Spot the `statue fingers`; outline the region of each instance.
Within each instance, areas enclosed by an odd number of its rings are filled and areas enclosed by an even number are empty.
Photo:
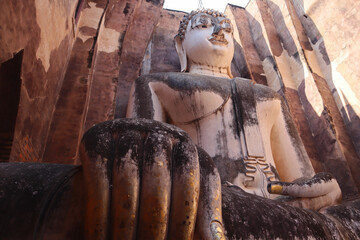
[[[177,239],[189,239],[193,238],[197,217],[197,208],[199,203],[200,185],[200,171],[197,148],[181,130],[154,122],[156,128],[149,128],[149,122],[144,120],[119,120],[106,122],[95,126],[86,132],[82,141],[80,152],[87,189],[86,204],[85,233],[86,239],[162,239],[166,238]],[[208,217],[199,224],[203,227],[200,235],[207,239],[212,233],[222,229],[221,208],[220,179],[215,169],[210,173],[204,171],[202,194],[206,195],[201,204],[201,215]]]
[[[328,193],[328,194],[316,197],[308,198],[294,198],[284,201],[286,204],[291,206],[296,207],[314,210],[314,211],[318,211],[326,207],[334,205],[338,203],[338,199],[337,194],[333,194],[335,193],[333,192]]]
[[[165,239],[167,234],[169,211],[170,211],[171,177],[170,173],[171,167],[171,159],[172,155],[170,138],[165,135],[155,132],[151,132],[145,141],[144,146],[144,157],[142,165],[140,203],[139,209],[138,232],[137,239]]]
[[[218,240],[223,239],[225,240],[225,236],[222,217],[221,183],[220,177],[216,167],[211,158],[205,151],[198,147],[200,170],[200,195],[196,227],[196,231],[195,238],[204,239],[216,239]]]
[[[143,135],[138,131],[130,131],[125,132],[120,135],[116,143],[115,156],[112,172],[112,199],[111,203],[112,233],[112,239],[135,239],[136,233],[139,198],[140,179],[139,166],[143,157]]]
[[[172,157],[173,164],[172,171],[172,183],[171,210],[169,222],[169,230],[168,239],[192,239],[194,234],[198,202],[200,191],[200,173],[197,149],[196,149],[195,145],[188,141],[180,141],[174,145]]]
[[[269,193],[278,194],[296,197],[315,197],[322,196],[334,191],[341,193],[339,186],[335,178],[331,174],[327,173],[317,173],[313,178],[307,179],[303,179],[292,182],[282,182],[278,181],[270,182],[267,187]]]
[[[108,237],[107,229],[110,191],[110,183],[111,181],[109,172],[110,166],[113,160],[111,154],[113,151],[114,143],[112,135],[108,132],[104,133],[97,127],[94,127],[85,134],[82,140],[79,151],[83,168],[83,172],[86,189],[86,195],[85,224],[84,234],[86,239],[107,239]]]

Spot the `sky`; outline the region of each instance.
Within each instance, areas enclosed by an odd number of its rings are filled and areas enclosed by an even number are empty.
[[[164,6],[163,7],[167,9],[177,10],[182,11],[189,12],[198,8],[199,4],[199,0],[165,0]],[[202,0],[202,5],[203,3],[204,8],[214,9],[222,12],[224,11],[227,4],[228,3],[239,6],[245,7],[249,0]]]

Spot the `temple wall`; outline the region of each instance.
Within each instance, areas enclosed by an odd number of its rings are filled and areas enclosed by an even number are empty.
[[[80,136],[79,135],[83,126],[83,120],[89,95],[89,91],[92,81],[92,74],[93,62],[96,57],[97,51],[98,27],[100,24],[108,4],[106,0],[102,1],[85,1],[79,17],[77,32],[75,34],[75,39],[68,66],[65,72],[64,80],[55,109],[53,120],[51,123],[49,136],[47,140],[43,161],[48,162],[74,163],[74,161]]]
[[[285,0],[255,0],[249,2],[246,10],[254,44],[263,63],[263,69],[267,78],[268,85],[284,96],[298,131],[302,139],[309,156],[316,171],[325,171],[332,172],[340,183],[345,196],[351,196],[357,194],[360,181],[357,172],[360,166],[360,160],[356,152],[359,142],[357,138],[360,125],[356,122],[358,118],[354,117],[352,123],[344,114],[344,108],[340,103],[337,91],[333,86],[332,78],[339,78],[339,73],[328,69],[332,64],[330,58],[323,45],[328,41],[334,60],[339,62],[342,47],[347,51],[359,52],[350,44],[359,32],[359,28],[354,27],[354,18],[346,20],[350,12],[354,13],[352,9],[360,4],[339,4],[340,8],[334,5],[334,1],[314,1],[304,8],[299,1]],[[320,31],[316,31],[318,24],[328,38],[322,38]],[[354,91],[349,87],[346,95],[355,96]],[[333,39],[344,37],[343,45]],[[352,106],[355,110],[359,104],[354,99]],[[352,79],[340,81],[348,86]],[[334,24],[339,25],[336,30],[329,30]],[[324,43],[315,42],[312,38],[320,39]],[[316,14],[317,10],[319,15],[327,16],[326,20]],[[340,33],[343,29],[350,29],[346,32]],[[324,10],[329,8],[332,14]],[[344,15],[344,20],[338,21]],[[343,56],[341,62],[347,58]],[[342,74],[343,79],[347,78]]]
[[[355,146],[358,155],[360,155],[360,88],[359,84],[360,70],[357,63],[358,62],[360,47],[357,43],[360,39],[360,31],[358,26],[360,18],[360,2],[355,0],[347,1],[334,0],[332,1],[324,1],[320,0],[316,1],[294,1],[294,8],[301,22],[308,37],[316,59],[318,63],[319,72],[321,71],[324,79],[329,88],[344,121],[347,129]]]
[[[78,162],[78,146],[84,132],[96,123],[125,116],[126,107],[132,82],[140,75],[155,72],[179,71],[180,67],[173,41],[184,12],[162,9],[163,0],[74,0],[48,1],[32,0],[25,3],[10,1],[1,3],[0,57],[0,106],[7,117],[0,120],[0,138],[0,161],[52,162],[73,164]],[[339,181],[346,196],[357,194],[360,186],[360,175],[356,173],[360,166],[360,103],[360,87],[356,84],[360,76],[358,65],[360,29],[357,25],[360,20],[360,5],[359,1],[323,0],[251,0],[245,9],[230,5],[224,10],[234,24],[235,56],[232,65],[233,76],[251,78],[256,83],[268,85],[284,97],[299,133],[316,172],[331,171]],[[12,92],[19,88],[18,95],[6,93],[2,89],[8,89]],[[11,78],[18,79],[10,83]]]
[[[150,73],[161,72],[178,72],[180,68],[180,64],[173,40],[175,35],[177,34],[178,26],[183,17],[186,13],[184,12],[170,11],[163,9],[160,14],[160,18],[158,24],[154,30],[152,37],[147,47],[145,55],[143,59],[141,71],[141,75]]]
[[[93,125],[113,118],[116,114],[124,116],[132,82],[139,76],[141,64],[146,48],[158,18],[158,14],[162,5],[162,1],[142,1],[132,0],[117,2],[119,1],[87,1],[84,8],[81,12],[80,25],[71,55],[69,67],[67,68],[64,82],[55,111],[55,116],[50,129],[51,133],[47,142],[43,161],[49,162],[70,163],[68,164],[78,163],[78,146],[84,132]]]
[[[12,121],[16,121],[15,127],[10,134],[3,131],[0,137],[6,137],[0,140],[2,147],[7,142],[11,147],[10,161],[36,162],[41,161],[45,146],[55,106],[62,84],[74,40],[76,1],[70,0],[49,1],[31,0],[29,1],[1,1],[0,6],[0,64],[5,67],[8,63],[19,70],[19,101],[17,115]],[[0,80],[3,84],[17,79],[8,78],[6,74],[1,74]],[[3,109],[11,104],[9,98],[1,98]],[[8,116],[2,112],[0,120],[2,127]],[[18,91],[15,89],[10,95],[16,95]],[[2,95],[6,88],[2,88],[0,96]]]

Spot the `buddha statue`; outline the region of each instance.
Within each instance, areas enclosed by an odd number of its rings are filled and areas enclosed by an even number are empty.
[[[80,157],[82,161],[87,195],[85,226],[85,239],[165,239],[205,239],[274,238],[349,237],[356,236],[356,223],[360,218],[356,213],[360,203],[356,201],[347,205],[327,207],[341,202],[341,191],[336,180],[328,173],[315,173],[282,98],[268,87],[255,84],[246,79],[232,77],[230,67],[234,52],[233,29],[230,21],[224,14],[210,10],[199,10],[186,15],[182,21],[175,42],[181,65],[181,73],[158,73],[140,76],[134,83],[130,95],[127,112],[128,119],[118,119],[99,124],[85,132],[80,149]],[[320,210],[324,212],[310,211],[305,209]]]
[[[332,199],[304,201],[296,203],[306,208],[319,209],[324,206],[332,204],[340,199],[341,191],[335,179],[325,181],[322,187],[323,191],[306,189],[305,194],[302,187],[290,190],[289,184],[274,183],[278,181],[290,182],[302,178],[310,178],[314,176],[314,171],[302,143],[294,126],[284,103],[279,95],[266,86],[254,84],[250,80],[238,78],[232,79],[230,66],[234,54],[233,29],[231,22],[224,14],[210,10],[202,10],[189,13],[181,22],[175,42],[181,65],[181,71],[187,73],[162,73],[142,76],[135,81],[131,92],[127,112],[127,117],[136,118],[146,118],[168,123],[176,126],[188,133],[194,143],[206,151],[213,160],[220,174],[221,181],[238,186],[247,192],[268,198],[277,198],[279,193],[300,197],[310,196],[314,198],[330,194]]]

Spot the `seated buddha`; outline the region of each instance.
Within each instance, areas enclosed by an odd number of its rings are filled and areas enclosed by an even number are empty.
[[[332,219],[337,218],[336,207],[324,208],[341,202],[341,191],[336,180],[328,173],[315,173],[283,99],[269,87],[256,84],[247,79],[232,77],[230,67],[234,52],[233,29],[231,22],[224,14],[210,10],[198,10],[186,15],[181,22],[175,43],[181,66],[181,73],[158,73],[140,76],[133,84],[127,110],[127,119],[119,119],[100,124],[89,130],[84,136],[80,151],[87,188],[86,239],[126,238],[161,239],[167,238],[178,239],[273,238],[301,238],[330,236],[329,229],[341,229],[335,221],[327,219],[322,213],[303,209],[328,211]]]
[[[268,87],[253,83],[249,80],[240,78],[232,78],[230,66],[234,55],[233,28],[230,21],[224,14],[209,10],[193,12],[183,18],[175,40],[176,48],[180,61],[182,73],[160,73],[141,76],[135,81],[130,96],[127,112],[127,117],[134,118],[147,118],[171,124],[183,129],[191,137],[192,141],[206,151],[214,161],[221,177],[221,181],[238,186],[247,192],[268,198],[276,198],[279,193],[300,197],[310,196],[316,198],[331,193],[333,197],[295,203],[306,208],[318,209],[339,200],[341,192],[335,179],[323,182],[322,191],[307,189],[305,194],[302,187],[290,189],[287,184],[277,185],[277,181],[291,182],[301,178],[311,178],[315,174],[305,149],[288,112],[286,105],[278,94]]]

